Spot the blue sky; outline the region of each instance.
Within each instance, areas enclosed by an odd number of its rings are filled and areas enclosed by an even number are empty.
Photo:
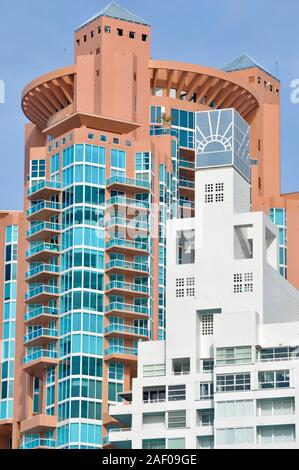
[[[288,0],[270,3],[265,0],[162,0],[121,0],[117,2],[152,23],[152,57],[158,59],[169,59],[191,62],[219,68],[245,51],[271,72],[275,72],[275,62],[279,62],[279,76],[282,82],[282,191],[287,192],[299,190],[299,105],[292,104],[290,98],[292,80],[299,78],[299,59],[296,46],[299,42],[299,30],[298,26],[299,0]],[[24,125],[26,119],[21,110],[20,98],[23,87],[35,77],[73,62],[73,30],[104,7],[110,0],[85,0],[81,2],[72,0],[1,0],[0,21],[0,78],[6,83],[6,104],[0,104],[0,210],[23,208],[23,196]]]

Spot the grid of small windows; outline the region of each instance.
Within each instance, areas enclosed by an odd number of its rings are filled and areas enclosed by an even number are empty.
[[[217,375],[216,380],[216,388],[218,393],[225,392],[245,391],[251,389],[251,373],[238,373],[240,374],[235,374]]]
[[[209,336],[213,335],[214,331],[214,315],[212,314],[203,314],[201,318],[201,323],[202,335],[205,336]]]
[[[233,275],[233,282],[234,284],[233,289],[235,294],[246,293],[251,293],[254,291],[253,274],[253,273],[237,273]]]
[[[216,183],[214,184],[210,183],[205,185],[205,203],[222,202],[224,202],[224,183]]]
[[[191,297],[195,297],[195,279],[194,277],[190,277],[188,278],[180,278],[176,279],[176,297],[178,298]]]

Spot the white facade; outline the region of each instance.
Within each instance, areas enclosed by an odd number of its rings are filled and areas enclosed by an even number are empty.
[[[127,402],[110,407],[110,412],[126,429],[112,429],[109,434],[109,442],[119,448],[130,447],[134,449],[148,448],[299,448],[299,299],[299,293],[278,272],[278,230],[264,214],[250,212],[251,190],[247,170],[241,171],[243,163],[248,165],[248,145],[243,145],[248,133],[239,115],[233,111],[225,114],[226,125],[220,130],[223,119],[220,110],[197,114],[197,167],[195,188],[196,194],[196,214],[194,219],[179,219],[168,222],[167,287],[167,338],[165,342],[139,343],[138,378],[133,380],[132,392],[126,395]],[[231,139],[226,139],[221,152],[221,146],[229,128],[232,135]],[[243,134],[235,129],[240,121]]]

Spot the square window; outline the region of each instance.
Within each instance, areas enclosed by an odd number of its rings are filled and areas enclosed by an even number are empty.
[[[143,42],[147,42],[148,36],[147,34],[142,34],[142,40]]]
[[[105,33],[106,33],[110,34],[111,32],[111,27],[106,25],[104,28]]]
[[[131,31],[129,33],[129,38],[134,39],[135,39],[136,35],[136,33]]]
[[[119,36],[123,36],[123,29],[117,28],[117,35]]]

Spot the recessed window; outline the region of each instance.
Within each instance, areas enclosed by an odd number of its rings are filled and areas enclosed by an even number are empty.
[[[131,147],[132,146],[132,142],[130,140],[126,140],[125,143],[125,144],[127,147]]]
[[[96,71],[96,76],[99,77],[100,75],[100,71],[98,68]]]
[[[106,25],[104,28],[105,33],[109,33],[110,35],[111,31],[111,27]]]
[[[66,141],[66,139],[64,136],[62,139],[62,145],[65,145]]]
[[[119,143],[119,138],[114,137],[113,140],[113,144],[114,144],[118,145]]]
[[[94,36],[94,31],[91,31],[90,35],[92,39]]]
[[[88,139],[90,140],[94,140],[94,136],[95,137],[93,133],[88,133]]]
[[[98,34],[102,33],[101,32],[101,26],[99,26],[98,29]]]
[[[129,33],[129,38],[134,39],[135,39],[136,35],[136,33],[131,31]]]
[[[96,51],[96,55],[100,54],[100,48],[97,48]]]
[[[76,43],[77,41],[77,46],[80,46],[80,39],[77,39]]]
[[[146,34],[142,34],[142,41],[145,42],[147,41],[148,37],[148,35]]]
[[[123,36],[123,29],[117,28],[117,35],[119,36]]]
[[[107,136],[105,135],[100,135],[100,141],[103,142],[107,142]]]
[[[87,40],[87,36],[85,34],[83,38],[84,42],[88,41]]]

